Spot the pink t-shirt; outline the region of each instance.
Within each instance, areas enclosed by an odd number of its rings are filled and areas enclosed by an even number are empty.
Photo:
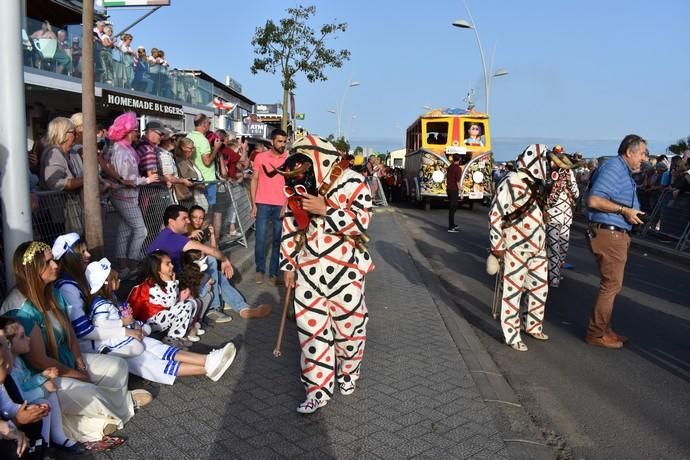
[[[254,174],[258,174],[258,182],[256,194],[256,204],[264,204],[282,206],[286,204],[287,199],[284,193],[285,180],[280,174],[276,174],[273,178],[267,176],[262,166],[265,166],[267,171],[271,172],[275,168],[280,168],[288,157],[287,151],[276,158],[270,150],[257,154],[253,162],[253,168]]]

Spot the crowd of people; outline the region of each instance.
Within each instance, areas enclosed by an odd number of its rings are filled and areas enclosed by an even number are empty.
[[[218,240],[239,238],[238,216],[234,207],[219,209],[217,205],[217,188],[214,182],[220,179],[243,185],[242,190],[247,193],[252,170],[251,158],[266,148],[263,142],[249,142],[223,130],[211,131],[209,118],[199,114],[194,121],[194,130],[187,134],[176,132],[157,121],[148,122],[142,135],[139,134],[139,122],[134,113],[125,113],[115,119],[108,129],[99,126],[97,136],[101,199],[108,200],[118,217],[117,231],[113,261],[124,278],[138,265],[148,233],[140,196],[142,186],[153,184],[166,187],[172,200],[190,206],[200,206],[209,217],[205,225],[212,226]],[[45,240],[61,232],[83,233],[81,194],[83,187],[83,122],[81,112],[69,118],[57,117],[49,122],[46,136],[36,141],[28,153],[34,198],[36,233]],[[38,207],[38,192],[61,192],[59,201],[55,196],[45,196],[43,206]]]
[[[98,82],[166,97],[192,102],[199,97],[190,83],[180,75],[178,70],[171,67],[164,50],[154,47],[148,52],[144,46],[133,47],[133,34],[125,33],[115,36],[112,23],[100,20],[93,25],[95,78]],[[22,40],[26,65],[38,68],[47,68],[58,73],[77,77],[81,77],[82,55],[81,36],[70,36],[67,29],[54,29],[50,21],[46,20],[36,24],[38,29],[28,32],[24,29]]]

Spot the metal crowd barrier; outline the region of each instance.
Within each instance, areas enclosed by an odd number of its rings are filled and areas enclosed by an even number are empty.
[[[664,190],[655,205],[650,215],[649,221],[644,227],[641,233],[644,237],[650,233],[677,240],[675,249],[682,252],[690,246],[690,194],[681,194],[674,199],[672,190]]]
[[[367,176],[367,180],[369,184],[370,188],[376,189],[372,191],[372,198],[374,206],[380,206],[387,207],[389,206],[385,191],[379,177],[377,176]],[[371,186],[374,185],[374,187]]]

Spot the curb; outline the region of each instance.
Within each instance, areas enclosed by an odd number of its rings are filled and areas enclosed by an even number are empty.
[[[642,239],[636,236],[632,236],[631,241],[631,248],[638,252],[642,252],[644,255],[651,254],[665,258],[678,263],[690,264],[690,253],[678,251],[647,240]],[[572,225],[580,230],[585,231],[587,227],[587,223],[575,220]]]
[[[442,281],[435,273],[429,261],[418,249],[405,225],[401,220],[401,215],[397,210],[389,208],[402,230],[400,234],[425,286],[436,306],[449,332],[469,370],[482,398],[494,415],[494,420],[511,458],[522,459],[553,459],[557,453],[547,443],[542,432],[534,423],[507,380],[480,341],[472,327],[458,310],[453,297],[444,286]]]

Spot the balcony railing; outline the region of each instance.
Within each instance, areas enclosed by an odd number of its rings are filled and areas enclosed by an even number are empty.
[[[147,63],[136,68],[134,58],[121,52],[116,48],[105,48],[96,43],[94,49],[95,81],[103,85],[131,90],[150,95],[169,99],[180,103],[204,106],[210,105],[213,97],[213,84],[196,76],[190,72],[182,72],[176,69]],[[67,76],[81,78],[81,43],[82,35],[81,26],[70,26],[64,29],[53,28],[53,39],[48,32],[48,37],[38,38],[34,33],[41,30],[44,22],[25,17],[25,28],[22,34],[25,67],[35,68]]]

